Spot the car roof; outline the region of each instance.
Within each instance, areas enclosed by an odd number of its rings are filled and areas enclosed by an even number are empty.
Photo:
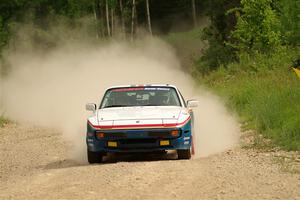
[[[126,85],[114,86],[107,88],[107,90],[117,88],[123,88],[138,87],[171,87],[177,89],[177,87],[173,85],[167,84],[137,84],[135,85]]]

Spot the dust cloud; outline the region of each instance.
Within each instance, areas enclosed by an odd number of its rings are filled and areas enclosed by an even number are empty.
[[[7,59],[12,67],[8,76],[2,79],[1,86],[3,111],[5,116],[16,121],[61,129],[63,133],[63,137],[73,145],[72,158],[85,161],[86,148],[85,141],[85,132],[86,118],[89,114],[85,109],[85,103],[91,102],[99,103],[105,89],[110,86],[128,84],[168,83],[176,85],[187,99],[194,98],[199,100],[199,107],[195,109],[196,155],[199,157],[206,156],[226,150],[236,144],[239,131],[239,127],[233,116],[228,113],[219,99],[205,90],[195,86],[190,75],[183,72],[172,48],[160,40],[154,39],[147,39],[136,43],[111,42],[101,45],[65,45],[45,54],[33,51],[28,52],[22,51],[7,55]]]

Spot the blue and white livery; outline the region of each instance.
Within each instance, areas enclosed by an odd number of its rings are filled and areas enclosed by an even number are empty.
[[[190,159],[193,152],[193,113],[191,108],[197,106],[197,101],[191,100],[185,102],[183,97],[179,91],[174,85],[132,85],[111,87],[107,89],[99,106],[92,103],[86,104],[86,109],[94,113],[89,117],[87,123],[87,134],[86,138],[88,159],[89,163],[101,163],[105,154],[111,152],[152,152],[159,151],[176,150],[179,159]]]

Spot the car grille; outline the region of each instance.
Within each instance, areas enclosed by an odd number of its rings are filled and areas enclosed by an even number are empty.
[[[124,140],[119,140],[119,148],[122,149],[141,149],[154,148],[159,146],[158,144],[158,140],[156,139],[122,139]]]

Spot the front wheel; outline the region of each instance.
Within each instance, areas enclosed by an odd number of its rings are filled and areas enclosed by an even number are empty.
[[[181,150],[177,150],[178,159],[190,159],[191,157],[191,150],[189,149],[179,149]]]
[[[97,163],[101,163],[103,160],[103,154],[98,152],[94,152],[87,150],[87,155],[88,161],[90,164]]]

